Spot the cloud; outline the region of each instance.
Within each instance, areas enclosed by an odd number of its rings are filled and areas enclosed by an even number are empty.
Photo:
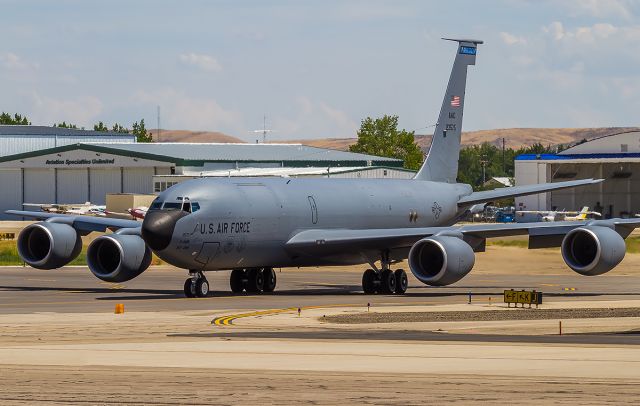
[[[56,122],[67,121],[80,126],[91,127],[103,110],[103,104],[101,100],[93,96],[82,96],[70,99],[62,99],[43,96],[35,91],[32,96],[33,107],[30,116],[33,122],[45,125],[51,125]]]
[[[559,3],[563,4],[566,9],[568,9],[570,14],[574,16],[581,15],[585,15],[601,19],[614,17],[628,20],[632,19],[634,14],[632,10],[632,2],[628,0],[578,0],[568,1],[564,0]]]
[[[620,28],[608,23],[598,23],[591,26],[586,26],[578,27],[573,30],[567,30],[561,22],[556,21],[547,26],[542,29],[544,33],[549,34],[556,41],[576,41],[584,43],[592,43],[612,37],[621,32],[625,36],[634,36],[640,34],[640,28],[636,26],[631,26]]]
[[[37,64],[29,63],[16,54],[11,52],[8,52],[0,56],[0,65],[6,69],[14,71],[22,71],[30,69],[37,68],[38,66]]]
[[[242,123],[242,116],[239,112],[224,108],[215,99],[194,97],[190,96],[183,91],[170,88],[151,92],[139,91],[133,97],[134,102],[161,106],[163,127],[167,128],[197,130],[208,130],[230,132],[241,134],[245,129]]]
[[[221,64],[213,57],[205,54],[188,53],[186,54],[182,54],[178,57],[182,63],[196,67],[205,71],[212,72],[218,72],[222,70]]]
[[[502,40],[506,45],[525,44],[527,42],[525,38],[514,35],[507,32],[502,32],[501,31],[500,36]]]
[[[307,97],[301,96],[294,101],[298,109],[296,115],[285,117],[275,117],[273,121],[275,130],[277,131],[277,138],[281,139],[302,138],[307,138],[309,134],[316,135],[322,134],[329,137],[350,137],[354,136],[358,127],[357,123],[345,112],[322,101],[318,102],[314,101]]]

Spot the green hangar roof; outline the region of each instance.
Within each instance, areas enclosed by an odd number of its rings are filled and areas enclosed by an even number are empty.
[[[91,143],[69,145],[2,157],[0,161],[9,161],[77,149],[128,156],[160,161],[171,162],[178,166],[202,166],[208,162],[236,162],[245,163],[258,162],[280,163],[284,166],[297,167],[324,165],[347,166],[374,166],[403,167],[402,159],[389,158],[357,153],[307,146],[299,144],[248,144],[204,143]]]

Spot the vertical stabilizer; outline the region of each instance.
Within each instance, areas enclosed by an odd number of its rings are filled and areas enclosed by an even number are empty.
[[[464,105],[467,71],[467,65],[475,65],[477,45],[483,43],[483,41],[467,39],[454,39],[444,38],[442,39],[458,42],[458,47],[452,70],[428,154],[424,163],[414,179],[455,183],[457,178],[461,131]]]

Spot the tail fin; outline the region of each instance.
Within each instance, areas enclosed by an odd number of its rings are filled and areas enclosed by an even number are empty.
[[[587,214],[589,214],[589,208],[588,206],[584,206],[577,217],[578,220],[584,220],[587,218]]]
[[[477,45],[483,43],[483,41],[467,39],[454,39],[442,38],[446,40],[456,41],[459,45],[435,130],[426,160],[414,179],[455,183],[457,178],[461,131],[465,94],[467,70],[467,65],[475,65]]]

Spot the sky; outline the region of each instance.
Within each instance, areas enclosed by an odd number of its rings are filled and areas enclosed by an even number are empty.
[[[255,137],[251,130],[261,129],[266,114],[271,141],[354,136],[363,118],[398,114],[400,127],[421,134],[432,132],[457,48],[440,37],[463,37],[485,40],[478,50],[477,65],[469,68],[463,130],[476,130],[517,127],[588,127],[637,126],[640,109],[640,1],[622,0],[523,0],[373,1],[168,1],[160,0],[94,1],[0,0],[0,111],[25,113],[35,125],[49,125],[63,121],[90,128],[97,122],[130,124],[144,118],[148,128],[156,128],[158,105],[162,128],[219,131],[251,142]]]

